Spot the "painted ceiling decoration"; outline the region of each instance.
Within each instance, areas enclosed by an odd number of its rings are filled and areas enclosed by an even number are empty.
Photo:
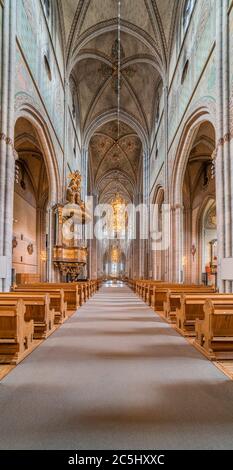
[[[140,185],[139,172],[143,153],[149,148],[150,136],[158,117],[158,105],[164,83],[168,63],[173,43],[176,22],[184,2],[175,0],[120,0],[120,41],[118,36],[119,16],[119,0],[58,0],[63,36],[66,46],[67,68],[69,79],[75,83],[75,92],[77,96],[81,135],[85,136],[90,129],[94,129],[89,140],[89,168],[92,173],[91,178],[101,200],[111,200],[117,191],[127,200],[133,200]],[[121,130],[119,139],[115,131],[119,114],[121,121]],[[120,114],[118,108],[118,86],[120,90]],[[117,58],[120,50],[120,66]]]
[[[111,77],[111,82],[112,88],[117,95],[118,92],[118,76],[119,72],[118,67],[118,51],[120,47],[120,56],[122,60],[124,59],[125,55],[125,53],[121,43],[120,43],[118,39],[116,39],[113,44],[111,54],[112,64],[110,67],[107,63],[102,63],[100,68],[99,71],[105,79]],[[122,74],[127,76],[130,78],[132,78],[136,72],[135,68],[129,66],[126,70],[122,70]],[[119,85],[121,90],[121,83],[122,81],[120,76],[120,83]]]

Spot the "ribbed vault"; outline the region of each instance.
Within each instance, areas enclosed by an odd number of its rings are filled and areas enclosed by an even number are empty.
[[[120,48],[121,56],[120,77],[121,81],[120,94],[120,113],[127,117],[127,123],[122,121],[119,136],[116,130],[117,126],[116,117],[118,101],[117,96],[118,73],[117,62],[119,45],[117,41],[118,16],[118,0],[67,0],[59,3],[64,39],[65,37],[68,76],[74,84],[79,108],[80,128],[84,146],[89,129],[96,128],[88,139],[91,176],[95,188],[101,200],[109,200],[115,192],[119,192],[128,200],[132,200],[139,190],[142,155],[149,146],[150,136],[155,124],[167,69],[178,8],[177,0],[121,0],[121,25]],[[101,119],[109,114],[109,122],[101,123]],[[136,132],[138,128],[141,132],[141,142]]]

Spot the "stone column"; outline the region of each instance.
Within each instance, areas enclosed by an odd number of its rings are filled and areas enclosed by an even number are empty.
[[[67,177],[67,165],[68,145],[68,116],[69,110],[68,106],[69,92],[69,82],[67,78],[65,78],[64,87],[64,126],[63,155],[63,165],[62,186],[63,184],[62,200],[65,201],[66,199]]]
[[[82,186],[81,195],[82,199],[85,199],[85,197],[87,194],[87,187],[88,169],[88,151],[86,148],[82,148],[81,155],[81,168],[82,182]]]
[[[166,83],[163,89],[164,97],[164,139],[165,151],[164,174],[164,203],[169,205],[170,201],[169,180],[169,172],[168,149],[168,87]],[[167,249],[164,251],[165,263],[164,262],[165,266],[164,265],[165,271],[165,280],[168,281],[170,276],[169,274],[170,264],[170,251],[171,250]],[[160,256],[163,256],[162,252]],[[171,239],[170,235],[169,238]],[[163,229],[164,231],[164,226]],[[170,226],[169,229],[170,231]]]
[[[173,235],[172,241],[173,240],[172,246],[171,248],[173,252],[173,267],[174,265],[173,274],[173,282],[183,282],[183,206],[180,204],[176,204],[173,208],[173,221],[172,225]]]
[[[231,255],[231,212],[230,189],[230,180],[229,145],[225,146],[224,137],[224,133],[229,127],[229,102],[227,89],[228,87],[227,79],[228,73],[228,58],[224,57],[226,53],[225,49],[228,50],[227,23],[227,15],[228,1],[224,0],[220,2],[216,2],[216,74],[217,78],[216,82],[216,107],[217,111],[216,128],[216,143],[216,175],[217,179],[216,192],[217,222],[218,254],[218,273],[220,273],[220,264],[222,259]],[[230,291],[230,284],[221,279],[219,275],[218,280],[218,286],[221,292]]]
[[[232,175],[232,166],[230,150],[229,135],[230,131],[229,112],[229,50],[228,21],[229,21],[228,14],[228,0],[222,0],[223,16],[222,40],[223,58],[223,62],[222,66],[223,72],[223,142],[224,164],[225,167],[224,172],[224,186],[225,208],[225,238],[226,242],[225,253],[225,257],[232,257],[232,204],[231,197]],[[226,287],[225,285],[226,292],[232,292],[232,281],[226,281]]]
[[[97,277],[97,241],[95,237],[94,231],[95,223],[94,212],[96,207],[98,203],[98,196],[96,195],[92,195],[93,199],[93,215],[92,213],[93,219],[93,232],[92,237],[94,238],[89,239],[88,244],[88,266],[89,278],[92,279],[96,279]]]
[[[54,227],[53,220],[54,216],[53,209],[54,204],[51,205],[53,206],[48,207],[48,230],[47,251],[47,278],[48,282],[54,282],[55,278],[55,274],[53,264],[53,252],[54,240],[53,231]]]
[[[44,263],[42,255],[42,253],[44,250],[45,246],[43,238],[45,235],[45,226],[44,219],[45,215],[43,210],[41,207],[37,207],[36,210],[37,215],[36,216],[36,224],[37,228],[36,232],[37,232],[36,236],[37,260],[37,273],[40,274],[40,281],[44,281],[43,277],[44,273]]]
[[[15,56],[16,46],[16,0],[7,0],[4,2],[3,15],[2,75],[1,127],[0,169],[0,256],[6,257],[7,263],[6,277],[1,280],[0,290],[9,291],[11,284],[12,256],[13,211],[14,190],[15,158],[16,154],[14,150],[14,106],[15,84],[15,66],[16,60]]]
[[[148,226],[147,235],[147,239],[143,240],[140,240],[140,250],[141,254],[140,261],[141,259],[140,266],[140,277],[144,278],[148,278],[149,272],[149,215],[150,217],[149,211],[149,207],[150,199],[149,195],[150,191],[150,154],[148,149],[144,149],[143,158],[143,191],[142,200],[143,204],[147,207],[148,215],[147,220]]]

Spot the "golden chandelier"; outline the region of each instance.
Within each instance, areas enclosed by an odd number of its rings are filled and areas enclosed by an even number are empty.
[[[111,252],[111,262],[114,263],[119,263],[120,259],[120,252],[118,247],[113,246]]]
[[[112,213],[111,228],[117,233],[118,233],[125,229],[125,224],[126,220],[125,213],[125,207],[126,203],[124,199],[117,193],[115,197],[111,202],[112,209]]]

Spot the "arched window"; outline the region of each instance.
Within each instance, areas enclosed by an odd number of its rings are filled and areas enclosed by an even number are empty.
[[[181,84],[183,84],[184,83],[188,73],[189,65],[189,60],[186,60],[183,70],[181,80]]]
[[[72,97],[72,116],[74,120],[76,116],[75,102],[74,97]]]
[[[52,75],[50,66],[48,56],[46,55],[44,55],[44,60],[45,70],[46,70],[49,81],[52,81]]]
[[[183,32],[185,33],[188,27],[190,20],[193,9],[194,8],[195,0],[186,0],[184,4],[183,15]]]
[[[50,16],[50,6],[51,8],[50,0],[43,0],[44,7],[45,13],[48,19]]]

